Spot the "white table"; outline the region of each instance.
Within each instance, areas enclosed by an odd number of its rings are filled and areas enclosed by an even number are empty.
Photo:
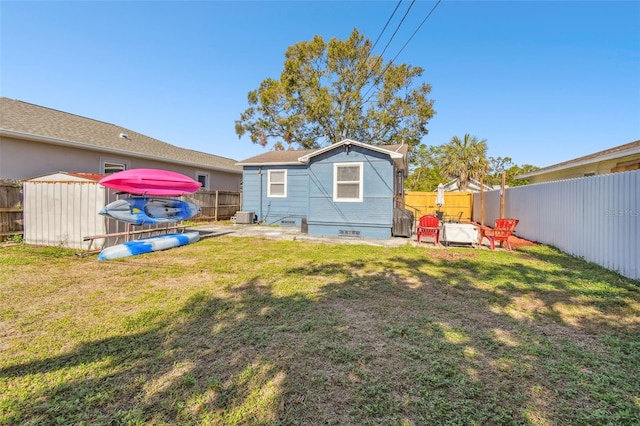
[[[453,244],[471,244],[474,248],[478,243],[478,229],[475,225],[468,223],[442,223],[442,229],[441,242],[446,246]]]

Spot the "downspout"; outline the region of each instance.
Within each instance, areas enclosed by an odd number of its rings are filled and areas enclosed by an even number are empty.
[[[262,213],[263,205],[263,177],[262,166],[259,166],[258,175],[259,173],[260,179],[260,187],[259,194],[260,192],[259,201],[259,209],[258,222],[260,223],[263,219]]]

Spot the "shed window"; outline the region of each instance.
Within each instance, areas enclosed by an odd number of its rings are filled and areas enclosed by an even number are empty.
[[[287,197],[287,170],[268,170],[268,197]]]
[[[363,202],[363,163],[338,163],[334,164],[334,201],[339,202]]]

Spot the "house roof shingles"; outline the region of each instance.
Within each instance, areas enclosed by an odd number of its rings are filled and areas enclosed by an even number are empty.
[[[198,151],[181,148],[144,135],[123,127],[68,113],[0,96],[0,130],[15,132],[26,136],[30,135],[54,140],[61,144],[68,142],[74,145],[81,145],[87,149],[110,151],[119,151],[126,154],[158,158],[166,161],[183,163],[236,173],[241,173],[241,168],[236,165],[236,160],[231,159]],[[126,134],[128,138],[123,138],[120,134]]]
[[[309,149],[305,150],[293,150],[271,151],[249,158],[238,163],[241,165],[253,165],[270,164],[274,165],[291,164],[303,164],[299,159],[304,156],[312,154],[320,150],[318,149]],[[396,152],[406,155],[408,150],[408,146],[403,144],[404,145],[381,145],[376,147],[389,151]]]
[[[603,158],[619,154],[623,156],[636,151],[640,148],[640,139],[632,142],[594,153],[552,165],[537,169],[533,171],[516,176],[516,178],[522,178],[522,179],[543,174],[548,172],[565,169],[582,164],[596,162]]]
[[[318,151],[313,149],[311,150],[294,150],[272,151],[266,152],[239,162],[238,164],[294,164],[302,164],[298,159],[303,156]]]

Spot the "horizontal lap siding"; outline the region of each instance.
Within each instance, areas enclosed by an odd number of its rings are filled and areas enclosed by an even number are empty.
[[[243,210],[255,212],[259,220],[267,224],[276,224],[297,226],[301,225],[302,218],[306,218],[308,210],[308,179],[306,166],[265,166],[261,167],[245,167],[243,187]],[[287,197],[268,197],[268,170],[287,170]]]
[[[258,173],[259,169],[258,167],[245,167],[243,172],[242,193],[242,211],[253,211],[257,213],[260,207],[260,181],[261,177]]]
[[[390,227],[368,226],[361,224],[339,224],[317,223],[308,224],[308,233],[311,235],[350,238],[383,239],[388,239],[392,237]]]
[[[267,175],[265,171],[263,182],[263,190],[266,207],[263,214],[265,224],[289,224],[294,221],[293,225],[300,226],[302,218],[307,216],[308,202],[308,177],[306,168],[303,166],[291,166],[286,168],[282,167],[273,167],[272,170],[287,170],[287,197],[267,197]]]
[[[390,197],[369,197],[365,196],[363,202],[334,202],[332,198],[320,196],[310,196],[309,202],[310,208],[309,222],[359,224],[370,225],[387,226],[391,227],[392,221],[392,203]]]
[[[391,233],[393,210],[393,165],[388,156],[370,150],[357,147],[352,147],[348,153],[344,150],[331,151],[313,160],[309,167],[309,234],[334,236],[349,235],[351,231],[359,232],[361,238],[391,238]],[[334,172],[334,163],[362,162],[364,167],[363,176],[363,202],[334,202],[333,198]]]

